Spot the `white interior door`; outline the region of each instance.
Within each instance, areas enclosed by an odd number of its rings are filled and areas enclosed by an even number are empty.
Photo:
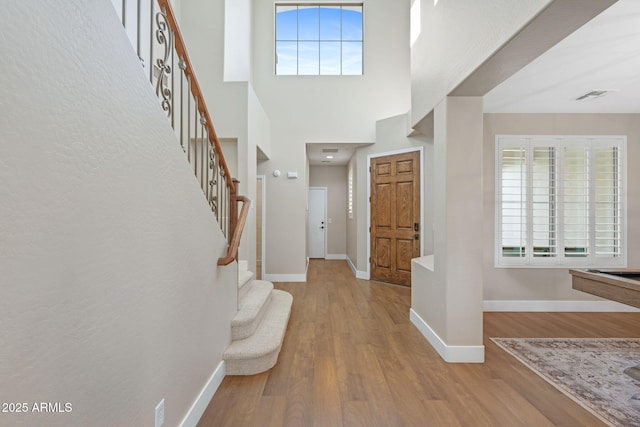
[[[308,220],[308,254],[309,258],[325,258],[326,221],[326,188],[310,188],[308,202],[309,211]]]

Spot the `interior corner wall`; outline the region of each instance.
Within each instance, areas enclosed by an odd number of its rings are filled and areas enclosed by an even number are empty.
[[[180,26],[190,58],[201,88],[218,137],[223,138],[238,138],[239,145],[246,144],[247,132],[247,116],[248,82],[224,82],[225,35],[225,0],[191,0],[182,1]]]
[[[309,170],[309,187],[327,187],[327,222],[326,226],[327,230],[326,236],[327,258],[331,258],[332,255],[346,255],[347,215],[347,198],[348,176],[347,166],[311,166]]]
[[[281,282],[290,277],[295,281],[306,272],[306,194],[308,189],[306,167],[306,154],[304,144],[297,144],[297,140],[280,140],[272,145],[272,159],[261,162],[258,166],[258,174],[266,176],[266,214],[264,230],[266,242],[265,255],[265,275],[278,275]],[[298,172],[298,178],[292,179],[287,178],[287,172]],[[277,169],[281,174],[276,177],[273,173]],[[272,129],[277,128],[278,123],[272,123]],[[271,135],[278,134],[278,130],[274,129]]]
[[[412,95],[411,108],[411,124],[414,125],[431,112],[438,103],[522,28],[531,19],[554,0],[488,0],[482,1],[472,0],[440,1],[436,4],[431,0],[416,0],[421,2],[419,10],[421,11],[421,32],[411,50],[411,91]]]
[[[482,226],[483,222],[482,213],[482,99],[478,97],[446,97],[434,110],[433,175],[432,187],[433,219],[433,265],[420,274],[422,281],[412,284],[412,309],[429,327],[446,346],[482,346]]]
[[[306,165],[306,143],[369,143],[375,140],[376,120],[403,114],[410,108],[409,1],[364,0],[364,74],[360,76],[276,76],[274,71],[275,1],[253,0],[252,81],[257,95],[271,121],[271,158],[260,166],[268,177],[267,194],[267,250],[266,267],[268,272],[283,274],[304,273],[306,266],[306,197],[308,185],[305,179],[288,180],[271,176],[273,170],[302,172]],[[282,238],[288,236],[286,248],[282,248]]]
[[[5,41],[0,69],[0,101],[3,113],[0,117],[0,242],[0,316],[2,343],[0,350],[0,402],[69,402],[72,406],[71,413],[2,413],[0,424],[15,426],[140,426],[152,424],[155,406],[165,398],[165,425],[178,425],[222,361],[222,354],[230,341],[229,324],[236,311],[237,278],[234,265],[218,268],[215,260],[225,253],[225,240],[133,49],[109,0],[70,0],[58,2],[9,2],[3,5],[0,21]]]
[[[494,252],[495,230],[495,137],[500,134],[545,135],[627,135],[627,230],[628,266],[636,269],[640,264],[640,169],[635,166],[633,160],[640,158],[640,114],[485,114],[484,119],[483,182],[485,198],[484,203],[485,226],[484,231],[484,300],[596,300],[597,297],[571,289],[571,277],[566,268],[495,268]]]

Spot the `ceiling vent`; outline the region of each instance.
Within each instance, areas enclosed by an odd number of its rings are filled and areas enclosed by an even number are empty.
[[[337,153],[338,151],[338,149],[336,148],[324,148],[323,150],[322,148],[322,153]]]
[[[323,160],[322,163],[330,163],[330,161],[328,160]]]
[[[610,91],[604,90],[596,90],[585,94],[575,99],[579,101],[591,99],[602,97]]]

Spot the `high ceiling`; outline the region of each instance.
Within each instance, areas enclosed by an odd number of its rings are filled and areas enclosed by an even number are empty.
[[[640,0],[619,0],[610,7],[551,48],[484,96],[484,112],[489,113],[640,113]],[[307,152],[311,165],[345,165],[356,148],[365,144],[307,144]],[[577,98],[595,91],[606,91],[602,96],[590,96],[580,102]],[[322,150],[337,148],[338,153],[327,153]],[[334,155],[333,159],[327,159],[327,155]]]
[[[484,96],[484,111],[488,113],[640,113],[640,0],[620,0],[609,8],[563,40]],[[579,102],[575,99],[593,91],[607,91],[603,96],[592,96]]]

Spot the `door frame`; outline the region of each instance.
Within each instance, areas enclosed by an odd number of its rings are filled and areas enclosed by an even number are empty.
[[[423,223],[424,215],[424,193],[425,189],[424,180],[424,148],[421,146],[366,155],[367,161],[366,169],[367,173],[366,188],[367,213],[366,228],[367,232],[366,276],[366,280],[370,280],[371,272],[371,263],[369,260],[371,256],[371,204],[370,200],[371,194],[371,173],[370,169],[371,163],[371,159],[375,158],[419,151],[420,167],[420,222]],[[422,224],[421,230],[420,249],[420,256],[424,256],[424,237],[425,225]]]
[[[256,179],[262,181],[261,190],[261,202],[262,200],[261,209],[262,224],[261,243],[261,255],[260,253],[261,261],[261,278],[264,280],[266,268],[266,261],[265,257],[266,253],[266,234],[267,228],[265,227],[267,210],[266,209],[266,189],[267,181],[265,175],[257,175]]]
[[[323,191],[324,197],[324,211],[323,213],[325,226],[324,231],[324,237],[323,259],[326,259],[327,252],[328,230],[329,230],[327,217],[328,203],[328,187],[308,187],[308,193],[312,190],[319,190]],[[310,208],[308,208],[307,217],[307,249],[306,247],[307,254],[307,258],[309,258],[309,250],[308,246],[309,238],[309,216]],[[308,201],[310,199],[309,194],[307,194]]]

